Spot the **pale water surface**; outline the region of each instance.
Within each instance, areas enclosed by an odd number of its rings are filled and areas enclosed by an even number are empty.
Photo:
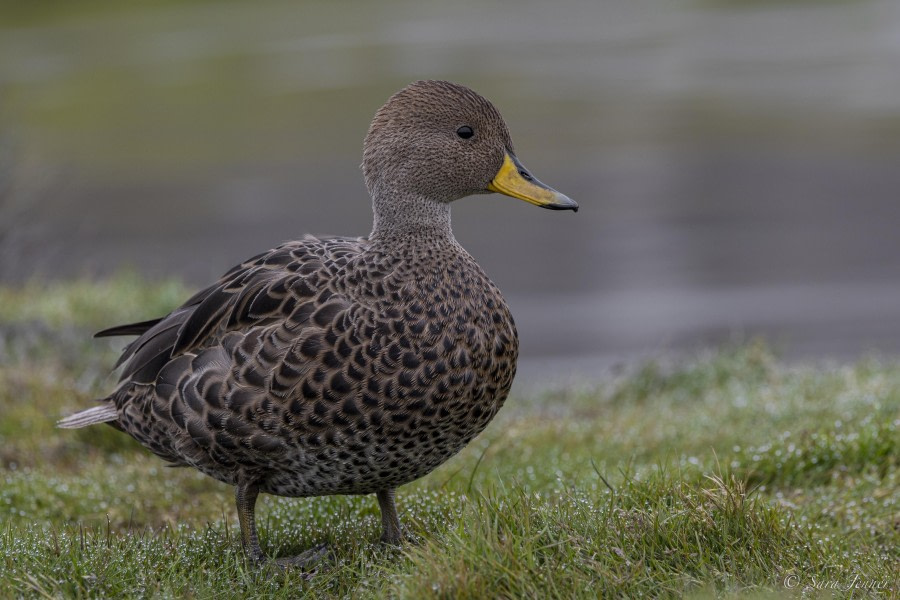
[[[372,114],[390,93],[415,78],[446,78],[468,84],[495,101],[509,121],[519,156],[537,176],[581,202],[578,214],[548,212],[497,195],[463,199],[454,208],[455,234],[505,291],[521,332],[521,382],[532,383],[570,375],[588,378],[619,362],[764,334],[790,357],[850,359],[868,351],[900,352],[900,4],[893,0],[760,2],[642,0],[581,2],[350,2],[170,2],[153,7],[94,2],[82,10],[51,2],[46,13],[21,7],[0,25],[0,122],[4,127],[5,206],[0,206],[3,279],[100,275],[128,266],[153,276],[176,275],[201,285],[243,258],[306,232],[365,235],[372,219],[358,167],[362,138]]]

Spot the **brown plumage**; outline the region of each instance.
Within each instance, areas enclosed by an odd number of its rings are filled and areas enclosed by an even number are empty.
[[[516,160],[506,126],[494,106],[468,88],[442,81],[415,82],[394,95],[376,114],[365,141],[363,169],[374,207],[374,226],[369,238],[306,238],[283,245],[240,264],[164,318],[108,329],[96,335],[139,335],[122,353],[120,385],[101,405],[60,421],[63,428],[108,421],[172,464],[192,466],[218,480],[235,486],[244,546],[252,559],[263,560],[254,522],[254,506],[258,492],[294,497],[377,493],[384,527],[382,539],[395,544],[402,537],[394,503],[394,488],[430,473],[481,432],[503,404],[515,374],[518,344],[514,322],[499,290],[454,238],[450,228],[450,202],[467,195],[497,191],[549,208],[577,210],[577,204],[534,179]],[[315,552],[279,562],[299,565],[319,554]]]

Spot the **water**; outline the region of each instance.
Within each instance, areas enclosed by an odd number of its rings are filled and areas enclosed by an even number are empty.
[[[900,13],[894,0],[773,3],[647,1],[538,3],[351,2],[171,3],[152,8],[93,5],[80,14],[58,5],[51,14],[17,11],[0,29],[0,75],[7,181],[15,190],[0,207],[1,274],[8,282],[33,277],[101,276],[128,265],[151,276],[176,275],[202,285],[245,257],[306,232],[365,235],[372,219],[358,167],[363,134],[373,113],[389,94],[415,78],[446,78],[468,84],[495,101],[510,123],[519,156],[537,176],[580,202],[578,214],[550,213],[497,195],[463,199],[454,208],[454,232],[506,293],[521,333],[523,383],[565,376],[591,377],[604,368],[639,357],[765,334],[789,357],[851,359],[865,352],[900,352]]]

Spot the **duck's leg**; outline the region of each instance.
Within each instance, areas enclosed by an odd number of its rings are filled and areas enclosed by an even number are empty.
[[[397,545],[402,541],[403,537],[397,512],[395,502],[395,488],[383,490],[377,492],[377,497],[381,513],[383,529],[381,540],[384,543]]]
[[[256,498],[259,494],[259,488],[252,484],[244,483],[239,483],[234,494],[237,501],[238,511],[238,520],[241,525],[241,544],[250,559],[257,564],[261,565],[266,562],[266,557],[259,546],[259,537],[256,532]],[[328,553],[328,544],[320,544],[296,556],[289,556],[275,559],[275,563],[280,567],[303,567],[319,561]]]
[[[259,492],[257,486],[251,484],[241,483],[236,486],[236,498],[237,508],[241,530],[242,545],[249,558],[254,562],[261,565],[267,560],[260,547],[255,521],[255,505]],[[319,561],[327,554],[328,549],[327,544],[320,544],[296,556],[279,558],[274,561],[279,567],[303,567]]]
[[[239,483],[236,488],[236,501],[241,533],[241,541],[245,552],[252,561],[259,564],[263,563],[265,559],[260,546],[255,521],[255,505],[259,491],[255,485],[243,483]]]

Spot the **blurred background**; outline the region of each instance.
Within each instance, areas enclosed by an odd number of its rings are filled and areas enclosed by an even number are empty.
[[[243,259],[303,233],[366,235],[372,216],[359,167],[363,135],[374,112],[390,94],[414,79],[441,78],[469,85],[493,101],[507,118],[520,159],[540,178],[580,202],[578,214],[547,212],[496,194],[465,199],[454,205],[454,232],[506,294],[521,334],[520,385],[568,377],[589,378],[617,363],[763,335],[790,360],[851,359],[864,353],[900,351],[900,5],[896,0],[767,1],[713,0],[580,0],[499,2],[427,0],[256,1],[124,3],[3,0],[0,35],[0,278],[5,286],[36,279],[101,278],[128,268],[152,278],[176,277],[200,287]]]

